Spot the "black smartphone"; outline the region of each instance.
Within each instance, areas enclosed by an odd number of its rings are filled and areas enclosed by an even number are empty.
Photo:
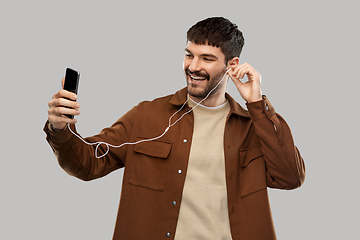
[[[64,89],[68,91],[72,92],[76,94],[78,93],[78,89],[79,83],[80,73],[77,71],[70,68],[68,68],[66,69],[65,78]],[[71,115],[66,114],[65,116],[66,116],[73,119],[74,117],[75,116]]]

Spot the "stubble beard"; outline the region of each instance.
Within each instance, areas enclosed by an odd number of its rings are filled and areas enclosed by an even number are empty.
[[[192,77],[190,77],[189,73],[190,73],[197,76],[205,76],[205,74],[200,74],[196,72],[191,72],[187,69],[186,68],[185,75],[186,73],[187,86],[188,94],[191,96],[199,98],[205,98],[209,93],[212,89],[215,89],[211,92],[210,96],[216,93],[220,90],[224,83],[224,82],[221,83],[217,86],[217,85],[222,79],[224,75],[225,71],[216,75],[212,77],[210,77],[207,73],[207,79],[203,81],[207,81],[207,85],[205,87],[194,84],[193,84],[187,79]]]

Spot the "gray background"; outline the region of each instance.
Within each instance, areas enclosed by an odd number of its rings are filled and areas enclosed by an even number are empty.
[[[279,239],[354,239],[358,234],[359,220],[358,163],[359,136],[357,99],[359,54],[359,16],[356,1],[130,1],[34,1],[2,1],[0,6],[1,44],[0,61],[1,77],[1,170],[0,239],[111,239],[118,206],[123,170],[116,171],[104,178],[90,182],[84,182],[69,176],[59,167],[42,130],[47,117],[47,105],[53,94],[59,90],[66,66],[81,71],[79,98],[82,114],[78,118],[78,130],[84,136],[93,135],[111,124],[138,102],[170,94],[185,86],[182,65],[187,29],[200,20],[210,16],[224,16],[236,23],[243,32],[246,40],[241,61],[250,63],[262,74],[263,90],[277,110],[287,121],[291,127],[295,140],[306,162],[307,176],[305,183],[301,188],[293,191],[269,190],[276,231]],[[244,106],[243,102],[232,83],[227,90]]]

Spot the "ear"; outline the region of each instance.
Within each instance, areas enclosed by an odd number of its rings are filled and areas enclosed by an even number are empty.
[[[237,64],[238,66],[240,61],[238,57],[236,57],[232,58],[232,59],[228,61],[227,66],[228,70],[230,68],[234,69],[234,68]]]

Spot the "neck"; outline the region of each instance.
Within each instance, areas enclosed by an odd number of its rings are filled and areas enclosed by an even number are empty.
[[[216,107],[221,105],[225,103],[226,102],[225,93],[225,88],[222,87],[219,91],[211,95],[207,98],[204,101],[203,98],[196,97],[189,95],[189,96],[193,101],[197,103],[201,102],[201,104],[207,107]]]

